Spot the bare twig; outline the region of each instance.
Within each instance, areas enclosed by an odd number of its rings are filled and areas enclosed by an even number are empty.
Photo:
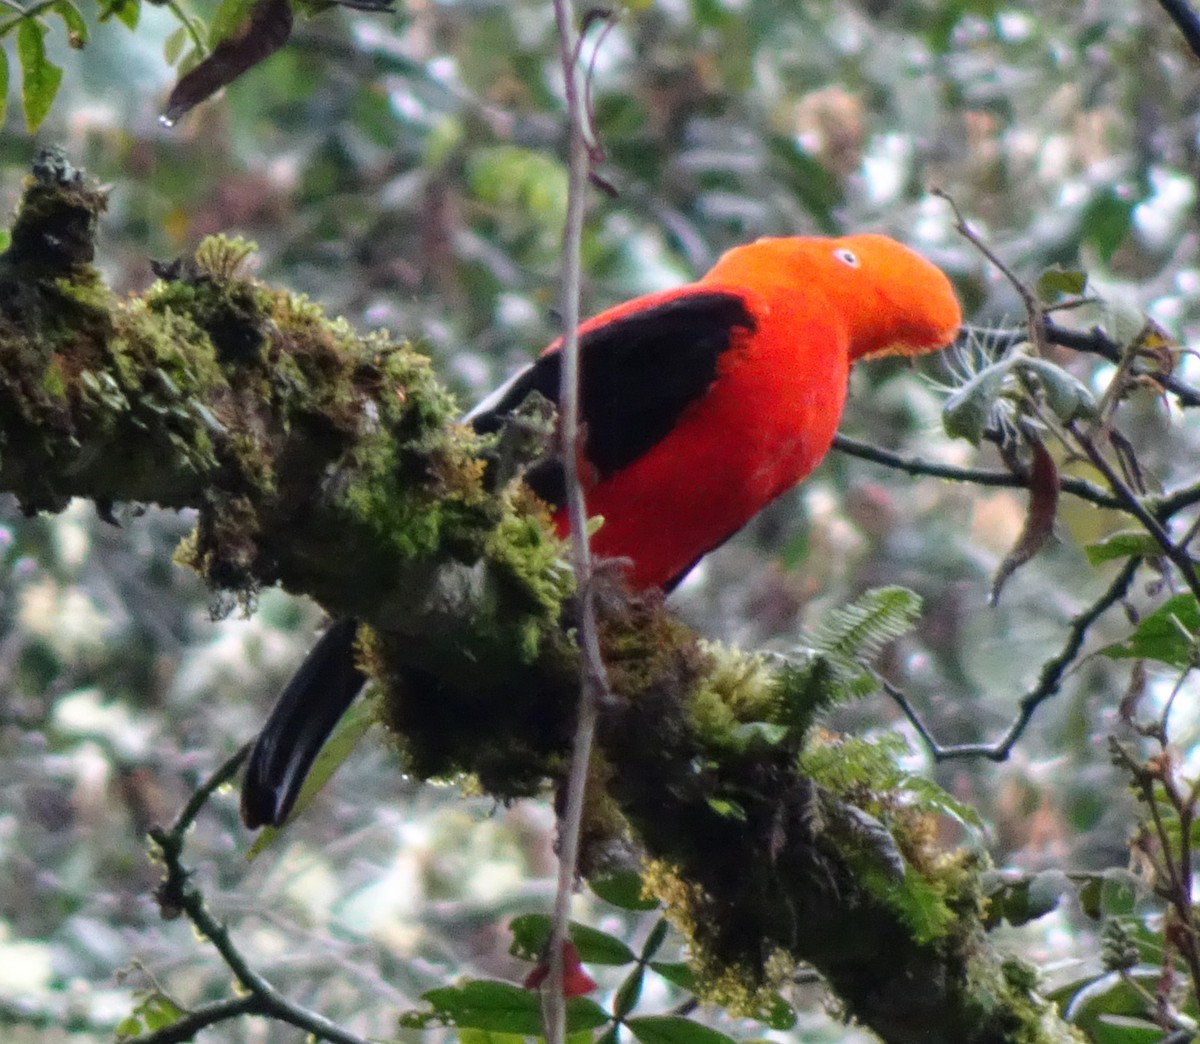
[[[1128,511],[1133,514],[1161,547],[1165,556],[1177,567],[1192,593],[1200,600],[1200,579],[1193,560],[1186,550],[1176,545],[1160,521],[1116,472],[1100,452],[1090,436],[1080,431],[1077,425],[1072,423],[1067,427],[1089,460],[1104,476],[1113,492],[1125,505]]]
[[[578,714],[563,814],[560,819],[558,842],[559,869],[549,946],[550,972],[543,997],[548,1044],[562,1044],[567,1029],[563,982],[563,944],[567,936],[570,902],[574,889],[585,794],[599,704],[610,690],[601,654],[596,616],[586,507],[579,471],[580,427],[578,326],[579,322],[582,232],[588,179],[595,137],[588,126],[586,99],[581,94],[577,71],[579,43],[571,0],[553,0],[568,115],[568,194],[563,246],[561,301],[563,321],[561,386],[559,407],[561,448],[570,531],[571,559],[577,587],[581,668]]]
[[[941,189],[934,188],[932,194],[946,201],[954,213],[956,231],[966,239],[1007,279],[1021,298],[1028,317],[1029,338],[1038,354],[1044,356],[1048,347],[1047,322],[1044,310],[1036,295],[990,247],[969,224],[951,196]]]
[[[1078,352],[1096,355],[1118,365],[1124,355],[1122,346],[1098,328],[1080,330],[1063,327],[1046,318],[1046,335],[1050,343]],[[1190,408],[1200,407],[1200,391],[1173,375],[1148,369],[1142,365],[1135,364],[1131,375],[1151,379],[1175,397],[1180,406]],[[969,332],[991,345],[998,347],[1010,346],[1023,339],[1023,333],[1015,330],[983,330],[968,328]]]
[[[833,446],[842,452],[916,476],[927,476],[984,486],[1027,489],[1029,485],[1027,477],[1016,475],[1011,472],[953,466],[895,453],[839,433],[834,440]],[[1121,500],[1095,484],[1073,476],[1063,476],[1061,480],[1062,490],[1099,507],[1121,510],[1127,507]]]
[[[1142,561],[1135,557],[1129,559],[1100,598],[1071,621],[1064,646],[1057,655],[1043,665],[1036,685],[1020,699],[1017,715],[1000,739],[992,744],[972,743],[943,746],[933,736],[904,693],[889,682],[881,681],[883,688],[899,707],[926,745],[934,759],[938,762],[961,758],[980,757],[997,762],[1005,760],[1021,737],[1041,704],[1057,693],[1067,671],[1075,661],[1092,624],[1125,596]]]
[[[253,969],[234,943],[227,929],[209,909],[203,895],[190,881],[190,871],[183,866],[182,855],[186,834],[201,809],[215,791],[234,776],[248,752],[248,746],[242,748],[221,765],[196,790],[170,828],[154,827],[149,833],[164,866],[164,878],[155,894],[165,917],[186,916],[197,932],[211,943],[235,977],[246,995],[204,1006],[189,1013],[172,1026],[138,1038],[139,1044],[168,1044],[191,1039],[197,1031],[221,1021],[248,1014],[257,1014],[293,1025],[318,1039],[340,1044],[369,1044],[365,1039],[338,1026],[322,1016],[289,1001]],[[175,1028],[186,1024],[192,1028],[189,1036]]]

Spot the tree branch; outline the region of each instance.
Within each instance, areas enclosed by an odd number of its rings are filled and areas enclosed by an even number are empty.
[[[1073,618],[1068,628],[1066,642],[1058,654],[1042,666],[1037,684],[1019,700],[1017,715],[999,740],[992,744],[975,743],[943,745],[938,742],[902,690],[885,680],[881,680],[882,687],[899,707],[926,745],[935,761],[982,757],[995,762],[1006,760],[1015,745],[1021,738],[1040,705],[1057,693],[1067,672],[1078,656],[1089,629],[1106,612],[1124,598],[1142,562],[1141,558],[1130,558],[1100,598]]]
[[[197,506],[200,522],[184,554],[214,586],[248,599],[262,585],[281,582],[374,625],[363,650],[391,726],[401,732],[409,771],[420,778],[470,772],[498,800],[531,793],[560,778],[572,741],[581,667],[579,649],[564,622],[575,587],[539,505],[517,481],[493,491],[486,483],[488,443],[456,424],[457,409],[409,346],[355,334],[308,303],[238,275],[242,245],[212,240],[138,299],[115,298],[90,265],[98,196],[61,162],[42,162],[22,208],[9,251],[0,256],[0,488],[16,492],[28,509],[53,508],[73,495]],[[713,997],[751,997],[783,962],[809,962],[826,976],[850,1014],[895,1044],[983,1044],[1016,1038],[1035,1044],[1074,1038],[1037,991],[1033,973],[991,947],[979,916],[979,879],[973,856],[939,852],[888,773],[861,764],[848,791],[839,741],[808,727],[830,690],[823,674],[703,644],[653,597],[626,604],[597,600],[597,633],[613,696],[598,710],[597,753],[583,821],[583,866],[630,835],[651,860],[646,884],[667,902]],[[358,1038],[295,1009],[254,971],[186,877],[180,830],[154,832],[167,870],[161,900],[190,918],[268,1013],[345,1044]],[[747,742],[745,727],[765,724],[792,736],[787,743]]]

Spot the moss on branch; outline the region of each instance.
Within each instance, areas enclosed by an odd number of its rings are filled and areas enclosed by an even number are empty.
[[[165,267],[149,290],[126,299],[113,294],[92,266],[95,230],[105,197],[58,156],[46,156],[34,167],[0,268],[0,488],[16,495],[25,511],[58,510],[73,496],[91,497],[103,511],[118,500],[198,509],[197,530],[179,554],[216,589],[245,600],[272,583],[313,596],[332,613],[364,619],[363,662],[384,689],[387,716],[418,776],[471,772],[498,798],[533,792],[563,773],[573,725],[579,667],[571,627],[573,583],[541,506],[517,481],[493,491],[485,477],[488,444],[456,421],[457,407],[412,346],[380,334],[361,335],[302,297],[264,285],[242,273],[248,245],[220,238],[206,240],[193,258]],[[851,1014],[891,1041],[1032,1042],[1075,1039],[1036,995],[1032,974],[994,952],[983,931],[976,859],[935,849],[933,810],[898,780],[892,749],[823,735],[812,722],[831,689],[820,660],[799,668],[701,643],[654,598],[601,598],[604,653],[616,697],[602,712],[584,852],[600,853],[613,838],[630,830],[650,861],[649,880],[691,942],[711,995],[752,1009],[758,992],[803,960],[820,969]]]

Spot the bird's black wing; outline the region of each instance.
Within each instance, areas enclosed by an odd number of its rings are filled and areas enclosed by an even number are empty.
[[[671,431],[686,408],[704,394],[716,379],[719,358],[732,346],[736,329],[754,330],[754,321],[744,300],[736,294],[719,291],[695,291],[612,320],[580,336],[580,416],[586,432],[586,456],[600,479],[613,474],[645,454]],[[554,349],[540,357],[472,411],[467,418],[480,433],[499,432],[508,417],[535,390],[552,402],[558,402],[562,354]],[[526,474],[526,482],[547,502],[558,507],[564,502],[562,469],[559,461],[549,460],[536,463]]]
[[[744,300],[734,293],[697,290],[611,320],[581,336],[581,418],[586,428],[588,459],[602,479],[644,455],[673,429],[683,411],[706,392],[716,378],[719,357],[732,346],[736,329],[753,330],[755,324]],[[250,754],[243,782],[242,817],[247,826],[278,825],[287,819],[318,751],[365,682],[353,659],[357,621],[342,618],[331,625],[279,697]],[[465,418],[481,433],[499,432],[509,415],[535,390],[554,403],[558,401],[561,357],[557,350],[546,353],[481,403]],[[555,458],[533,464],[524,478],[539,496],[556,507],[564,502],[562,466]]]

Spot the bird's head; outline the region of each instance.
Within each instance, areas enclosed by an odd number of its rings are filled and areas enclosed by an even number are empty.
[[[908,247],[885,235],[865,234],[836,238],[814,237],[767,238],[727,252],[705,279],[732,282],[747,280],[747,285],[792,286],[818,292],[846,325],[850,360],[894,354],[914,355],[939,349],[952,342],[962,323],[962,311],[949,280],[940,269]]]

